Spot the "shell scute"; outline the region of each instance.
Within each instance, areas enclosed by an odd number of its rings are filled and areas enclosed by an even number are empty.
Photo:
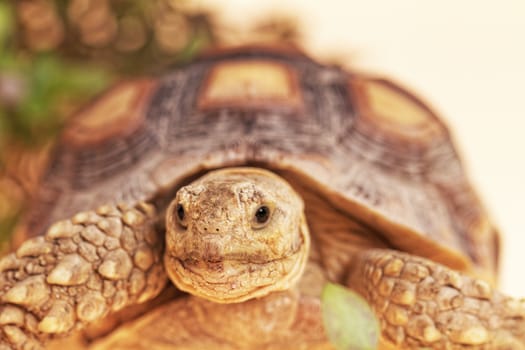
[[[198,98],[198,108],[203,109],[211,109],[223,107],[252,108],[281,107],[291,110],[302,108],[302,101],[295,71],[290,67],[284,64],[266,60],[244,60],[246,61],[221,62],[212,67]]]

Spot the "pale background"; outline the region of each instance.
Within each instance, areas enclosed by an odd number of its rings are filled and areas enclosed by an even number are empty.
[[[295,14],[303,24],[306,43],[310,51],[322,57],[347,57],[352,66],[389,76],[415,91],[433,106],[449,124],[475,186],[504,234],[501,275],[501,286],[504,291],[516,296],[525,296],[525,134],[525,0],[441,0],[437,1],[405,0],[360,1],[338,0],[280,0],[201,0],[195,2],[206,8],[217,8],[222,22],[241,29],[247,27],[254,19],[277,13]]]

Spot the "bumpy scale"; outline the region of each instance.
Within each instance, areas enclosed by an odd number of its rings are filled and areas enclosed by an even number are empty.
[[[463,349],[509,350],[524,349],[525,339],[525,331],[523,324],[525,317],[525,300],[519,300],[507,297],[492,289],[488,283],[461,274],[429,260],[396,251],[375,249],[358,254],[348,281],[349,286],[357,289],[372,305],[380,319],[383,336],[400,348]]]
[[[3,305],[0,309],[0,349],[39,349],[43,342],[57,334],[67,334],[126,306],[151,299],[159,293],[165,285],[167,279],[160,257],[164,242],[158,238],[154,227],[156,215],[154,207],[144,202],[132,207],[123,205],[99,207],[96,211],[79,213],[69,220],[60,221],[51,226],[44,235],[27,241],[15,252],[0,260],[0,291]]]

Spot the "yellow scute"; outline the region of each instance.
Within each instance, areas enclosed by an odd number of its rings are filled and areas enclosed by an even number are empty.
[[[404,126],[417,126],[425,123],[431,120],[430,113],[408,96],[378,81],[368,81],[365,86],[369,107],[376,116],[382,118],[386,121]]]
[[[155,83],[145,79],[143,80],[131,81],[120,83],[72,118],[70,123],[65,131],[64,136],[71,144],[84,145],[94,144],[113,137],[123,136],[132,132],[137,129],[145,117],[145,110]]]
[[[213,99],[257,97],[280,97],[285,98],[291,95],[291,89],[288,76],[286,70],[282,67],[272,63],[250,62],[243,62],[241,63],[229,63],[217,67],[213,81],[207,92],[208,98]]]
[[[215,66],[210,73],[200,99],[199,105],[203,108],[229,106],[251,107],[255,106],[264,107],[265,103],[291,106],[296,108],[299,103],[298,89],[294,72],[284,65],[279,63],[261,60],[251,61],[223,62]]]

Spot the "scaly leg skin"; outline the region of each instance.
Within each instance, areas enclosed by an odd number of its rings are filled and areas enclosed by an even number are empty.
[[[156,296],[163,288],[167,279],[162,263],[163,239],[157,236],[154,225],[156,216],[154,207],[145,203],[140,203],[133,207],[123,206],[102,206],[95,211],[79,213],[69,220],[60,221],[51,226],[44,235],[29,240],[22,244],[17,251],[0,260],[0,349],[40,349],[47,339],[66,335],[129,305],[146,301]]]
[[[491,288],[489,284],[481,280],[469,277],[426,259],[390,250],[371,250],[358,253],[351,269],[347,283],[349,287],[361,293],[373,307],[380,320],[383,339],[401,349],[456,349],[511,350],[525,349],[525,300],[518,300],[505,296]]]

